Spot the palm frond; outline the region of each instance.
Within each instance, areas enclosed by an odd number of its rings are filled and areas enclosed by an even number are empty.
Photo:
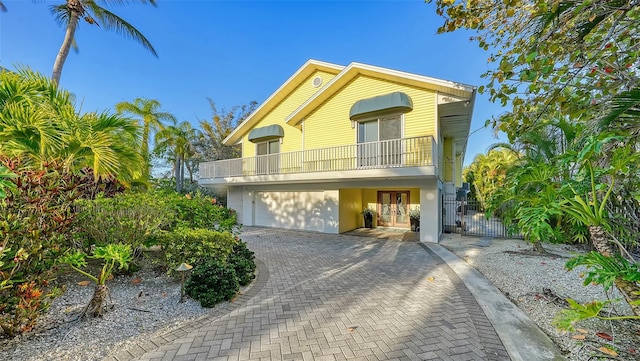
[[[158,57],[158,54],[148,39],[137,29],[125,20],[103,7],[98,6],[95,2],[87,2],[87,8],[91,11],[98,22],[105,28],[109,30],[113,30],[119,34],[132,39],[139,43],[156,57]]]

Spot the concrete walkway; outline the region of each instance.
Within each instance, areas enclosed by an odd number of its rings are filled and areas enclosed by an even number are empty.
[[[259,270],[258,279],[249,291],[228,305],[214,309],[213,314],[178,330],[123,351],[111,359],[116,360],[350,360],[550,360],[561,359],[558,352],[540,330],[525,330],[510,337],[510,331],[497,333],[494,326],[508,324],[529,327],[534,323],[513,322],[497,293],[461,265],[454,261],[441,246],[426,246],[416,242],[403,242],[345,235],[333,235],[246,227],[241,236],[257,254]],[[496,303],[506,312],[492,312],[485,303]],[[508,318],[497,323],[486,316]],[[480,302],[474,297],[488,297]],[[453,262],[453,270],[446,262]]]

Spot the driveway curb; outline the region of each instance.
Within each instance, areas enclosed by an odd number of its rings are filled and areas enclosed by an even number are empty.
[[[420,243],[427,249],[442,259],[455,273],[462,281],[477,301],[496,331],[512,361],[531,361],[566,360],[558,348],[544,332],[521,310],[510,301],[492,284],[479,272],[442,246],[434,243]]]

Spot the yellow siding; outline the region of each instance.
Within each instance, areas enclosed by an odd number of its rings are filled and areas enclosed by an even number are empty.
[[[302,150],[302,133],[300,129],[286,124],[283,120],[320,89],[312,86],[311,82],[316,76],[320,76],[323,80],[323,86],[336,75],[320,71],[316,71],[302,82],[284,99],[278,104],[253,127],[258,128],[275,124],[282,126],[284,131],[284,135],[280,150],[281,153]],[[248,157],[255,156],[256,152],[256,145],[248,140],[248,131],[244,136],[242,140],[242,151],[243,157]]]
[[[342,145],[355,144],[357,129],[352,129],[349,117],[349,112],[352,105],[359,100],[398,91],[404,92],[412,98],[413,104],[413,110],[405,114],[404,131],[404,137],[435,135],[436,117],[436,92],[425,90],[396,83],[364,76],[358,76],[335,94],[308,116],[305,120],[305,126],[304,149],[311,149]]]
[[[339,189],[339,233],[346,232],[361,227],[363,222],[361,212],[363,208],[362,205],[362,193],[360,189],[355,189]]]
[[[461,187],[462,185],[462,159],[461,155],[457,155],[456,158],[455,182],[455,186],[457,187]]]
[[[453,154],[453,150],[454,144],[451,138],[444,138],[443,155],[443,161],[444,163],[442,167],[443,169],[443,176],[444,174],[443,181],[446,182],[454,182],[453,175],[453,169],[455,158],[454,160],[455,155]]]

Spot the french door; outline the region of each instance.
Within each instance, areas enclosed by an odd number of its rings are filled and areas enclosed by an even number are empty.
[[[410,227],[409,211],[409,191],[378,191],[378,226],[396,227],[405,228]]]

